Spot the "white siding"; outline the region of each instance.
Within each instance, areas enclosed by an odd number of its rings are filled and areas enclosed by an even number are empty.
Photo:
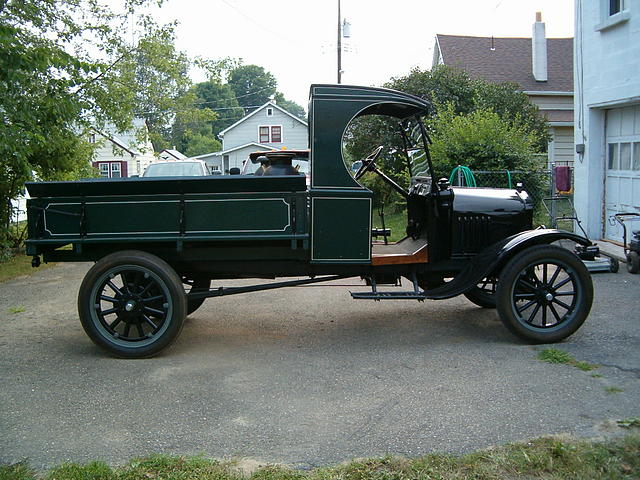
[[[559,165],[573,165],[574,155],[574,134],[573,127],[552,127],[553,143],[552,161]]]
[[[619,108],[640,103],[640,16],[637,0],[629,0],[625,2],[627,10],[608,21],[608,28],[600,28],[603,24],[603,6],[608,5],[608,0],[575,0],[576,20],[576,39],[574,51],[575,105],[575,144],[585,144],[585,155],[575,157],[575,207],[591,238],[601,238],[605,229],[604,188],[606,173],[606,152],[605,147],[606,109]]]
[[[531,95],[530,93],[529,97],[532,103],[538,106],[539,110],[573,110],[574,107],[573,102],[573,95]]]
[[[262,143],[271,147],[278,149],[308,149],[308,127],[290,116],[273,107],[273,115],[267,117],[267,107],[263,109],[240,123],[226,132],[223,137],[223,150],[229,149],[252,142]],[[275,143],[260,142],[259,131],[259,126],[282,126],[282,142]]]

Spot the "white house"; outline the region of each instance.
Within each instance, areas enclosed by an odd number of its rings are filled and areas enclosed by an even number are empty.
[[[112,178],[129,177],[136,175],[142,175],[147,166],[156,159],[152,145],[148,138],[141,140],[139,132],[147,130],[143,119],[135,119],[133,123],[133,130],[121,133],[116,133],[114,128],[108,126],[102,130],[94,130],[89,135],[89,142],[97,144],[92,163],[102,177]]]
[[[548,161],[561,165],[571,165],[574,159],[573,70],[572,59],[573,55],[573,38],[547,38],[540,11],[533,26],[531,38],[503,38],[445,35],[437,34],[436,39],[432,67],[441,64],[462,68],[473,78],[480,78],[493,83],[513,82],[519,85],[530,101],[538,106],[541,115],[545,117],[550,127],[549,131],[551,139],[548,150]]]
[[[251,152],[262,150],[279,150],[284,149],[299,150],[308,148],[308,124],[304,121],[280,107],[271,100],[219,133],[224,148],[220,151],[197,156],[198,159],[204,160],[212,171],[220,171],[224,174],[228,174],[230,169],[236,167],[241,169],[245,160]]]
[[[640,212],[640,2],[636,0],[575,0],[575,35],[574,62],[576,123],[575,136],[575,208],[590,237],[621,242],[621,228],[609,222],[612,214],[620,212]],[[637,222],[633,229],[640,228]]]

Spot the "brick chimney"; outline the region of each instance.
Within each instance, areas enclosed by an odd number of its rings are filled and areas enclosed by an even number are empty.
[[[547,44],[545,30],[545,25],[541,19],[541,12],[536,12],[536,21],[533,25],[532,40],[532,72],[536,81],[547,81]]]

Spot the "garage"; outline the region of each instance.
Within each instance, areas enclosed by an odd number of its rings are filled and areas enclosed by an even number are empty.
[[[622,229],[618,223],[610,221],[613,214],[621,212],[640,212],[640,104],[628,107],[611,109],[606,111],[606,157],[603,234],[605,239],[617,242],[622,242]],[[638,225],[634,225],[634,230]]]

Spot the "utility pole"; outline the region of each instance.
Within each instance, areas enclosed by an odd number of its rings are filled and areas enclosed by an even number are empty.
[[[341,4],[341,0],[338,0],[338,17],[337,40],[337,83],[339,84],[341,83],[342,65],[341,67],[342,42],[341,40],[342,36],[342,32],[341,13],[340,8]]]

